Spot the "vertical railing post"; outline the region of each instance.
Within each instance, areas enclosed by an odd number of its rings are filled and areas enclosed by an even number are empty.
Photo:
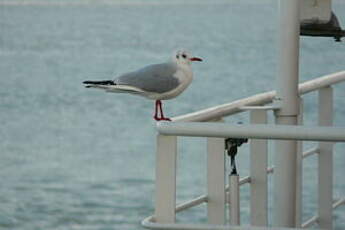
[[[223,138],[207,138],[207,186],[208,196],[207,208],[208,222],[209,224],[224,225],[225,223],[225,163],[224,140]]]
[[[303,177],[303,141],[299,141],[297,142],[297,146],[296,175],[296,216],[295,220],[296,224],[296,227],[301,227],[302,223],[302,210],[303,201],[302,203]],[[298,119],[298,125],[303,125],[303,117],[304,105],[303,100],[304,99],[300,98],[300,109]]]
[[[323,229],[332,229],[333,225],[332,222],[332,218],[333,186],[333,144],[328,142],[320,142],[319,145],[320,153],[318,159],[319,168],[318,169],[318,205],[319,223],[319,227]],[[319,126],[333,126],[333,91],[331,87],[327,87],[319,90]]]
[[[239,175],[233,175],[229,174],[229,188],[230,186],[229,195],[229,217],[230,225],[240,225],[240,200],[239,181]]]
[[[297,119],[299,107],[298,100],[299,44],[299,31],[300,27],[299,16],[300,0],[279,0],[279,37],[278,41],[279,45],[278,66],[278,81],[276,102],[280,108],[275,113],[276,123],[282,125],[297,125]],[[296,195],[296,167],[297,145],[297,141],[282,141],[280,140],[275,142],[274,171],[274,178],[273,227],[295,227]]]
[[[251,139],[250,142],[250,176],[251,180],[250,187],[250,219],[251,225],[258,226],[267,226],[267,162],[267,140]],[[267,110],[250,110],[250,119],[252,124],[267,124]]]
[[[158,135],[157,138],[156,166],[156,184],[155,217],[155,221],[159,223],[175,223],[176,192],[176,171],[177,149],[177,136],[170,136]]]

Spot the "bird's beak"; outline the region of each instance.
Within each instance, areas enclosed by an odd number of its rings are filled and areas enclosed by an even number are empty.
[[[202,60],[202,59],[197,57],[194,57],[190,58],[190,61],[197,61],[201,62]]]

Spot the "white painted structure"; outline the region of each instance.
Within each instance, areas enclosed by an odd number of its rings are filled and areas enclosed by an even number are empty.
[[[331,18],[331,0],[302,0],[301,2],[300,0],[301,7],[300,18],[301,22],[305,23],[306,22],[310,22],[327,23]]]
[[[252,138],[250,142],[251,156],[250,176],[239,179],[239,186],[249,183],[251,192],[250,203],[250,224],[254,226],[268,226],[267,218],[268,214],[267,205],[267,174],[273,173],[278,167],[267,167],[267,139],[319,141],[319,145],[297,156],[301,159],[317,154],[319,158],[319,167],[318,172],[319,178],[318,191],[320,195],[318,199],[319,207],[319,213],[304,223],[301,222],[301,193],[302,175],[297,166],[296,181],[296,198],[295,227],[307,228],[316,223],[323,228],[332,229],[332,213],[333,209],[345,204],[345,196],[334,200],[332,193],[332,177],[333,173],[332,160],[332,142],[345,142],[345,127],[326,127],[332,124],[333,113],[332,108],[333,98],[331,85],[345,81],[345,71],[318,78],[299,85],[299,95],[315,91],[319,91],[319,127],[294,126],[267,124],[267,114],[272,106],[264,106],[262,111],[257,106],[271,103],[275,97],[275,92],[270,92],[246,98],[227,104],[174,118],[173,122],[162,122],[157,124],[157,129],[159,133],[157,142],[156,193],[156,210],[154,215],[147,218],[142,222],[143,226],[152,229],[248,229],[248,226],[243,228],[227,225],[230,218],[226,218],[226,202],[230,200],[230,208],[232,200],[225,197],[229,196],[229,187],[225,183],[225,166],[224,137],[233,137],[237,138],[246,137]],[[176,136],[202,136],[207,138],[208,159],[207,163],[208,193],[192,200],[176,206],[176,171],[177,141]],[[209,225],[181,224],[175,222],[176,213],[203,203],[207,203]],[[250,112],[251,125],[233,125],[216,122],[184,122],[188,121],[213,121],[242,112]],[[297,160],[296,164],[302,166],[302,161]],[[266,229],[264,228],[256,228],[250,229]]]
[[[298,85],[299,30],[300,26],[300,0],[280,0],[279,11],[280,18],[277,90],[257,95],[189,114],[173,118],[173,122],[161,122],[157,124],[158,135],[157,140],[156,183],[155,214],[143,220],[142,226],[152,229],[197,229],[201,230],[212,229],[267,229],[267,225],[273,225],[274,229],[306,228],[316,223],[323,229],[332,229],[332,210],[341,205],[345,205],[345,196],[334,201],[332,191],[333,183],[332,179],[333,174],[332,153],[334,142],[345,142],[345,127],[332,127],[333,115],[333,94],[332,85],[345,81],[345,71],[332,74]],[[177,136],[194,136],[207,138],[207,194],[176,206],[176,180]],[[241,179],[235,176],[228,177],[230,185],[226,185],[225,168],[224,138],[250,138],[250,176]],[[318,187],[318,213],[302,224],[302,159],[317,153],[319,162],[318,173],[319,178]],[[319,127],[309,127],[303,126],[303,100],[299,97],[313,91],[319,91]],[[203,203],[207,203],[207,213],[208,225],[175,223],[176,213]],[[250,183],[250,227],[240,227],[240,185]],[[306,4],[313,2],[318,3],[303,16],[311,18],[316,14],[321,21],[329,17],[331,0],[306,0]],[[232,125],[218,122],[224,117],[243,112],[249,112],[251,125]],[[273,223],[268,223],[268,201],[267,176],[270,172],[274,174]],[[267,140],[275,139],[275,156],[274,167],[268,167],[267,162],[268,151]],[[319,141],[318,146],[302,153],[302,141]],[[275,124],[267,124],[267,115],[268,111],[274,111]],[[230,207],[227,215],[227,206]]]
[[[277,87],[276,103],[279,105],[279,109],[275,110],[275,116],[276,124],[281,125],[297,125],[297,121],[299,113],[299,102],[298,87],[299,77],[298,73],[299,69],[299,45],[300,23],[299,16],[300,0],[283,0],[279,2],[279,29],[278,43],[279,45]],[[273,226],[278,227],[295,227],[295,220],[296,202],[291,202],[296,200],[296,186],[297,140],[279,140],[275,142],[275,150],[274,163],[276,167],[274,175],[274,186],[275,188],[273,202]]]

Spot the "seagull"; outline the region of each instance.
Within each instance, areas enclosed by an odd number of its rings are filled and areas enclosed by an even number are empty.
[[[193,78],[193,74],[191,66],[192,62],[197,61],[199,62],[203,60],[197,57],[193,57],[189,52],[183,49],[180,49],[173,53],[172,59],[168,62],[157,64],[149,65],[135,71],[122,74],[113,80],[91,81],[84,81],[85,87],[88,88],[95,88],[102,89],[108,92],[119,93],[127,93],[141,96],[155,101],[155,112],[153,118],[157,121],[165,120],[166,121],[171,121],[171,119],[164,116],[162,106],[162,100],[168,100],[176,97],[182,93],[190,84]]]

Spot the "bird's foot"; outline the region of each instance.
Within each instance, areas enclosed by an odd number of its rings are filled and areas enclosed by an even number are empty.
[[[156,114],[153,118],[157,121],[161,120],[160,119]]]
[[[171,121],[171,119],[170,118],[162,117],[154,116],[154,119],[157,121]]]
[[[161,120],[166,121],[171,121],[171,119],[170,118],[162,117]]]

